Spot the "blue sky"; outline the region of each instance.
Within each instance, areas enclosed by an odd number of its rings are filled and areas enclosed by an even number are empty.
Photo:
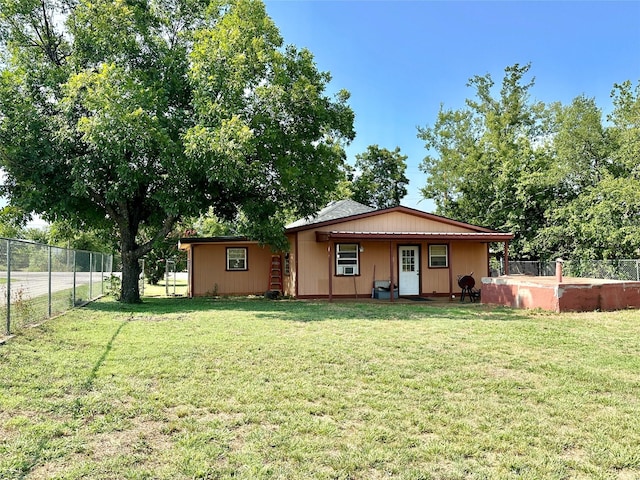
[[[407,175],[410,180],[409,193],[402,203],[407,206],[427,211],[433,211],[433,202],[421,198],[419,190],[426,183],[426,176],[417,168],[426,154],[422,141],[417,138],[417,126],[433,125],[441,104],[446,108],[463,108],[465,99],[473,96],[473,90],[466,87],[469,77],[490,73],[499,87],[506,66],[531,63],[530,78],[535,76],[535,85],[531,91],[532,100],[568,103],[581,94],[592,97],[605,114],[611,110],[610,94],[613,84],[629,80],[635,85],[640,79],[640,1],[573,2],[440,1],[266,0],[266,10],[279,28],[285,43],[307,48],[314,54],[319,69],[332,73],[331,91],[345,89],[351,92],[350,104],[355,113],[356,140],[346,149],[350,163],[372,143],[391,150],[398,146],[407,158]]]

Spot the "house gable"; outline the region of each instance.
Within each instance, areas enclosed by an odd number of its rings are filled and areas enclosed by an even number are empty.
[[[294,233],[312,229],[328,231],[381,232],[392,233],[390,232],[439,233],[498,233],[492,230],[443,217],[402,206],[379,210],[375,210],[339,218],[301,225],[297,222],[287,227],[287,233]]]
[[[389,211],[376,215],[362,216],[351,220],[341,221],[325,226],[325,230],[336,231],[379,232],[390,233],[395,232],[445,232],[449,233],[454,232],[477,232],[477,230],[466,226],[439,221],[438,219],[416,215],[398,210],[393,211]]]

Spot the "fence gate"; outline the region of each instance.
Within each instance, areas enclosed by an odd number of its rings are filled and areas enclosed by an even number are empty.
[[[166,296],[176,296],[176,260],[166,260],[165,273],[165,292]],[[172,286],[173,291],[170,294],[170,286]]]

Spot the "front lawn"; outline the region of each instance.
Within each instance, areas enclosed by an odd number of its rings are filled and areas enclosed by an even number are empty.
[[[471,305],[342,303],[250,300],[153,299],[133,308],[102,300],[25,331],[0,347],[0,478],[137,479],[245,478],[318,479],[596,478],[640,479],[640,311],[559,315]]]

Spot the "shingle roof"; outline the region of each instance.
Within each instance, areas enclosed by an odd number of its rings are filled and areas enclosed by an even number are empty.
[[[329,203],[328,205],[313,216],[300,219],[286,226],[287,229],[295,228],[333,220],[375,211],[376,209],[359,203],[349,199]]]

